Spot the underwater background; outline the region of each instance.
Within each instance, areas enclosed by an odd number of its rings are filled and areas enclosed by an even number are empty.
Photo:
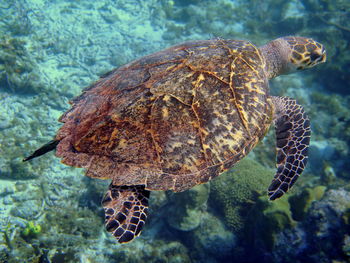
[[[23,0],[17,1],[1,0],[0,8],[0,262],[83,262],[173,262],[350,262],[350,167],[349,156],[350,134],[350,1],[303,0],[299,1],[193,0],[134,0],[68,1]],[[121,245],[104,229],[104,212],[100,204],[109,182],[85,177],[82,169],[65,166],[51,153],[24,164],[21,159],[52,138],[61,124],[57,120],[69,107],[68,101],[104,73],[142,56],[188,40],[219,38],[248,40],[259,46],[279,36],[294,35],[311,37],[325,45],[327,52],[327,62],[311,70],[279,77],[270,82],[271,94],[293,97],[304,106],[311,120],[312,132],[309,163],[306,170],[290,192],[280,199],[273,202],[268,201],[266,190],[274,175],[275,159],[275,137],[273,127],[261,143],[243,160],[232,169],[210,182],[181,193],[155,192],[151,195],[149,217],[141,235],[130,243]]]

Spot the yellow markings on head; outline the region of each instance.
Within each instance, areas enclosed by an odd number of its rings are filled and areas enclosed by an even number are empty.
[[[294,69],[300,70],[312,67],[318,64],[326,61],[326,52],[322,44],[319,43],[310,38],[300,37],[285,37],[283,38],[289,45],[290,49],[289,60],[292,64]]]

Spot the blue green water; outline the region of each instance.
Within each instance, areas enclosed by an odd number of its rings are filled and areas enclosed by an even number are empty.
[[[0,262],[87,262],[311,262],[350,262],[350,165],[349,158],[350,134],[350,1],[323,1],[319,0],[285,1],[278,0],[258,1],[159,0],[139,1],[134,0],[68,1],[22,0],[18,1],[2,0],[0,7]],[[307,169],[288,194],[273,203],[268,201],[266,190],[274,175],[275,159],[275,139],[273,128],[261,143],[236,167],[212,181],[181,193],[153,192],[150,201],[150,213],[142,233],[132,243],[120,244],[104,229],[104,214],[100,202],[110,182],[85,177],[82,169],[65,166],[52,153],[23,164],[22,159],[34,150],[54,137],[61,124],[57,120],[70,106],[68,101],[80,94],[82,89],[98,79],[102,74],[140,57],[188,40],[223,38],[248,40],[260,46],[275,38],[289,35],[311,37],[323,44],[327,51],[327,62],[307,71],[278,77],[270,82],[271,94],[296,98],[311,118],[312,136]]]

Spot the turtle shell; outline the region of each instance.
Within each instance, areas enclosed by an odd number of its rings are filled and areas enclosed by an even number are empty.
[[[112,71],[102,77],[71,102],[73,107],[60,117],[60,121],[64,123],[55,139],[60,140],[56,154],[67,165],[87,168],[86,176],[104,179],[111,178],[115,185],[144,185],[149,190],[166,190],[183,191],[197,184],[206,182],[232,166],[249,152],[264,135],[271,122],[272,108],[268,93],[268,83],[264,72],[265,62],[259,50],[249,42],[243,41],[215,39],[211,40],[190,42],[175,46],[142,58]]]

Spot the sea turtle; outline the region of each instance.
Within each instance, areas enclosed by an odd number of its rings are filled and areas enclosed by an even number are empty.
[[[310,137],[310,122],[302,107],[293,98],[269,96],[268,80],[280,75],[311,67],[326,60],[326,52],[322,45],[309,38],[288,36],[276,39],[259,48],[247,41],[215,39],[187,42],[144,57],[111,71],[89,87],[79,96],[71,101],[72,107],[58,119],[64,123],[53,140],[40,148],[23,161],[29,160],[54,149],[64,164],[86,168],[86,176],[102,179],[113,179],[102,201],[105,212],[106,229],[114,235],[121,244],[130,241],[139,235],[147,216],[150,191],[161,190],[183,191],[212,179],[231,167],[248,153],[264,137],[271,123],[275,124],[277,147],[277,171],[268,190],[269,199],[273,200],[280,197],[291,188],[305,167]]]

